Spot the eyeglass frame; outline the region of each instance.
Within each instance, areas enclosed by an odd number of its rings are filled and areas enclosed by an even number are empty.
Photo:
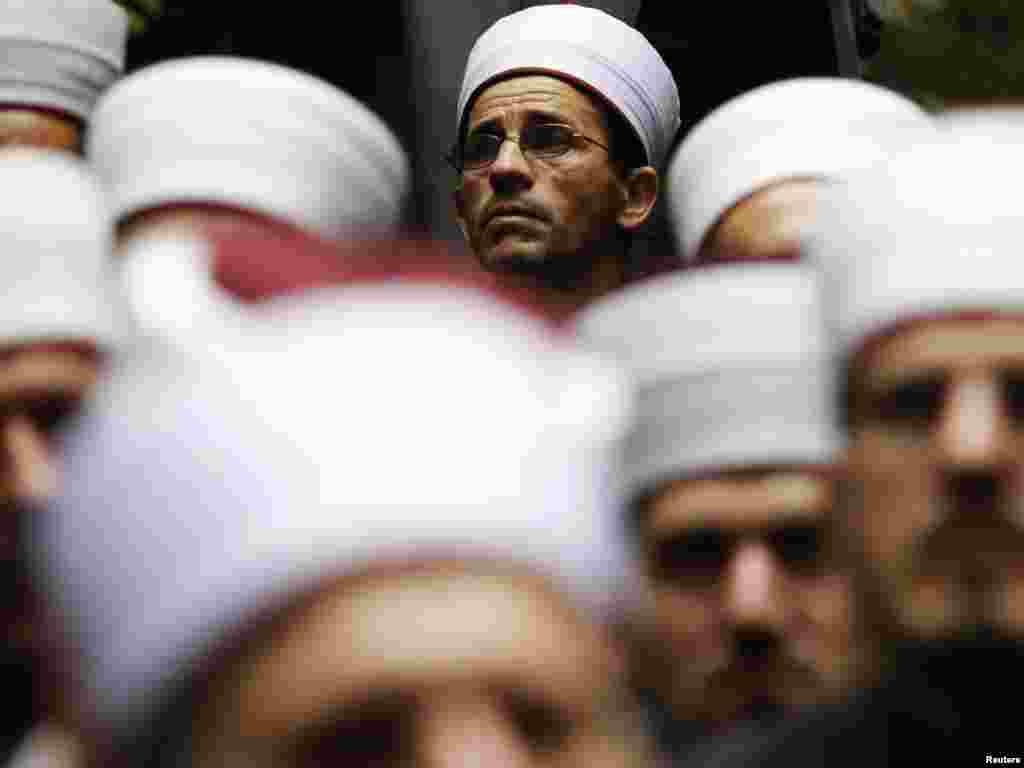
[[[555,126],[568,129],[572,139],[576,140],[580,139],[598,146],[610,154],[611,150],[608,146],[582,133],[563,123],[553,122],[549,123],[539,123],[529,127]],[[498,150],[493,159],[486,163],[469,169],[475,171],[490,167],[496,160],[505,141],[511,141],[519,146],[521,152],[526,159],[532,159],[522,147],[520,138],[514,138],[506,134],[500,135],[484,131],[483,134],[489,135],[502,139],[498,146]],[[461,153],[465,140],[455,143],[444,156],[445,161],[458,173],[463,173],[466,169],[461,162]],[[567,154],[568,150],[564,153],[549,156],[552,158],[559,157]]]

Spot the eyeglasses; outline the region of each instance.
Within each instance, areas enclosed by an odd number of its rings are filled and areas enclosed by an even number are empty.
[[[461,147],[454,147],[446,158],[457,170],[477,170],[491,165],[496,159],[503,143],[507,140],[518,144],[525,157],[549,159],[561,156],[569,152],[578,140],[583,140],[609,151],[607,146],[574,130],[568,126],[559,124],[537,124],[526,127],[517,139],[504,135],[482,131],[468,135]]]

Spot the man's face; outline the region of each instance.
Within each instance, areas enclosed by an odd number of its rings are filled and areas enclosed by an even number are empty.
[[[1024,460],[1024,318],[961,318],[920,321],[872,346],[850,372],[849,508],[846,514],[853,538],[862,548],[866,595],[895,635],[914,640],[937,640],[979,628],[1024,638],[1024,507],[1021,496],[1021,471]]]
[[[615,660],[604,634],[571,611],[565,602],[535,581],[495,570],[448,565],[374,576],[336,585],[320,595],[215,685],[198,722],[194,766],[363,766],[523,768],[542,765],[614,768],[646,764],[647,746],[626,705]]]
[[[64,150],[78,154],[81,150],[81,129],[79,124],[72,118],[55,113],[39,110],[20,108],[0,108],[0,147],[34,147],[43,149]]]
[[[21,658],[24,662],[38,650],[32,590],[24,564],[22,533],[27,517],[53,494],[59,481],[59,473],[53,453],[54,432],[78,406],[95,382],[98,361],[91,350],[70,345],[38,344],[0,352],[0,462],[0,505],[2,512],[0,519],[0,605],[4,606],[0,616],[5,652],[13,659]]]
[[[723,215],[704,243],[699,258],[700,262],[737,261],[790,260],[799,258],[801,241],[814,222],[816,205],[822,182],[813,180],[793,180],[772,185],[758,191],[746,198]]]
[[[615,244],[617,217],[625,202],[625,191],[605,148],[579,139],[568,153],[552,158],[526,157],[516,141],[529,126],[554,123],[563,125],[607,147],[611,138],[601,109],[589,96],[555,77],[537,75],[510,78],[485,88],[475,100],[467,120],[467,135],[484,132],[515,139],[503,143],[493,164],[481,168],[463,170],[460,190],[455,195],[457,218],[469,244],[484,267],[493,271],[562,274],[570,276],[589,269],[601,249],[621,249]]]
[[[825,694],[841,691],[847,681],[851,631],[849,584],[834,560],[830,538],[831,482],[820,474],[809,471],[783,470],[735,472],[670,484],[650,501],[642,531],[646,571],[653,598],[653,627],[660,665],[661,693],[677,720],[700,723],[712,731],[745,719],[771,719],[820,700]]]

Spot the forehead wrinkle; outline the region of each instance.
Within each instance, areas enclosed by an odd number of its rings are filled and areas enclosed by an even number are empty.
[[[600,120],[601,116],[597,109],[589,102],[589,98],[567,84],[531,87],[526,90],[512,93],[489,93],[490,89],[485,90],[476,100],[469,113],[468,126],[474,127],[484,120],[497,118],[496,111],[504,120],[524,112],[523,120],[529,118],[531,105],[544,117],[557,117],[563,120],[578,120],[586,115],[595,120]],[[499,83],[490,88],[499,88],[505,83]]]

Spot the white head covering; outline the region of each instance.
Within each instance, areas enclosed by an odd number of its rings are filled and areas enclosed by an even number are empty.
[[[350,96],[323,81],[284,67],[259,61],[224,57],[200,57],[167,61],[136,72],[113,87],[96,106],[86,152],[110,191],[116,217],[171,203],[206,202],[251,209],[330,238],[342,237],[356,227],[391,228],[397,225],[409,182],[407,159],[395,136],[377,116]]]
[[[1024,112],[997,110],[986,113],[964,113],[940,121],[940,135],[832,191],[823,203],[814,232],[807,241],[807,256],[820,263],[824,276],[825,305],[834,331],[837,352],[843,359],[856,352],[868,338],[896,324],[940,313],[977,310],[1024,312],[1024,268],[1018,255],[1024,236],[1024,214],[1019,203],[1018,180],[1024,173]]]
[[[124,304],[110,265],[112,225],[99,184],[81,163],[64,154],[23,148],[0,153],[0,254],[0,284],[4,287],[0,300],[0,344],[7,345],[43,341],[92,341],[104,346],[116,343],[124,330]]]
[[[653,279],[589,306],[579,317],[578,332],[597,349],[622,361],[635,373],[639,392],[635,427],[625,445],[625,479],[631,497],[653,490],[663,482],[702,472],[762,465],[831,463],[836,444],[825,367],[824,331],[814,274],[807,267],[787,262],[725,266]]]
[[[109,727],[130,728],[152,713],[169,684],[183,677],[206,650],[247,618],[319,583],[394,558],[453,555],[510,560],[534,567],[591,608],[608,609],[629,569],[616,500],[608,488],[614,441],[627,426],[630,393],[620,372],[551,337],[519,315],[449,287],[393,285],[361,287],[275,307],[274,329],[232,359],[180,361],[166,354],[129,362],[100,392],[66,449],[67,492],[41,520],[35,550],[42,573],[83,652],[88,711]]]
[[[62,111],[83,120],[88,118],[97,99],[123,72],[128,25],[127,13],[110,0],[0,0],[0,103],[44,108]]]
[[[656,168],[661,167],[680,124],[680,107],[677,87],[672,74],[656,50],[640,32],[605,12],[584,5],[538,5],[509,15],[497,21],[478,38],[469,54],[458,104],[456,130],[459,136],[472,101],[483,87],[496,79],[516,74],[550,74],[576,82],[598,93],[626,119],[644,146],[649,163]]]
[[[898,150],[932,129],[927,115],[912,102],[891,90],[856,80],[837,78],[800,78],[765,85],[730,100],[707,116],[684,138],[669,167],[666,196],[682,257],[689,262],[695,261],[705,237],[725,212],[754,192],[776,182],[798,178],[834,178],[881,161],[889,151]]]

